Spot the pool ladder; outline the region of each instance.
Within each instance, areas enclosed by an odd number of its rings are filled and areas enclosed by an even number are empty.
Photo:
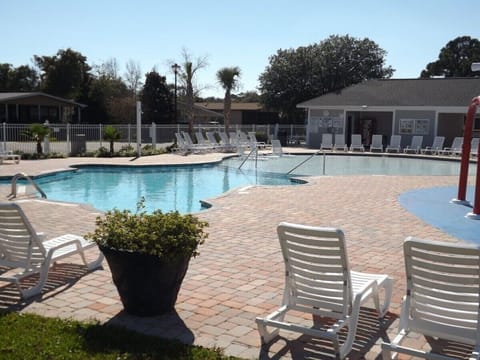
[[[40,193],[42,198],[47,198],[47,197],[44,191],[35,183],[31,177],[24,173],[18,173],[13,176],[11,183],[11,192],[8,196],[9,200],[10,199],[16,198],[17,194],[17,181],[21,179],[25,179],[26,180]]]

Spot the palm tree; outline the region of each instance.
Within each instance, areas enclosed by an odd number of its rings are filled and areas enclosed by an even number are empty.
[[[110,147],[110,156],[112,156],[114,152],[114,142],[120,140],[121,138],[121,134],[119,130],[110,125],[107,125],[104,130],[103,138],[104,140],[109,141]]]
[[[42,142],[44,141],[45,137],[49,135],[50,133],[50,128],[42,124],[38,123],[32,123],[24,133],[27,137],[36,142],[36,144],[37,154],[41,155],[43,153]]]
[[[216,74],[218,82],[222,87],[225,91],[224,104],[224,116],[225,132],[228,133],[229,129],[231,114],[231,91],[237,88],[239,84],[238,82],[241,72],[239,67],[235,66],[236,67],[226,67],[218,70]]]

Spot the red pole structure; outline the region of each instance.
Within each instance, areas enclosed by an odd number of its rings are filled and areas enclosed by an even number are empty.
[[[469,218],[473,219],[480,220],[480,142],[477,149],[477,171],[476,178],[475,195],[473,211],[472,212],[467,214],[466,217]]]
[[[474,119],[477,107],[480,103],[480,96],[479,96],[472,99],[471,103],[468,109],[467,116],[464,127],[464,136],[462,148],[461,166],[460,171],[458,193],[457,199],[452,200],[457,203],[466,203],[466,191],[468,175],[469,160],[470,158],[471,142],[473,126]]]

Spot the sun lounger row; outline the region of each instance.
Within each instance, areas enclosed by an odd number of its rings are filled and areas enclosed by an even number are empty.
[[[383,318],[387,311],[391,300],[393,281],[388,275],[358,272],[350,269],[348,260],[345,236],[341,229],[309,226],[283,222],[278,225],[277,232],[285,268],[285,288],[281,307],[266,317],[257,317],[256,321],[263,346],[283,337],[278,336],[281,329],[323,339],[325,345],[332,346],[335,358],[343,360],[352,350],[360,316],[360,308],[369,300],[373,300],[378,318]],[[480,248],[476,246],[437,242],[407,237],[403,245],[406,274],[406,293],[402,303],[398,334],[393,340],[383,337],[382,352],[384,360],[395,358],[398,353],[432,359],[453,359],[447,355],[435,353],[436,348],[430,352],[405,346],[401,343],[412,332],[431,337],[466,344],[473,349],[471,358],[479,359],[480,343],[479,328],[480,310]],[[286,317],[290,312],[297,313],[295,317]],[[312,319],[313,325],[306,319]],[[299,313],[309,315],[302,317]]]
[[[224,132],[220,132],[216,133],[212,132],[206,132],[205,135],[199,130],[195,134],[196,143],[192,138],[188,132],[175,133],[178,152],[191,152],[195,153],[213,151],[239,152],[245,149],[251,149],[256,147],[261,148],[267,147],[265,143],[257,141],[255,132],[248,132],[248,136],[245,132],[230,132],[228,135]]]
[[[450,147],[444,147],[445,136],[436,136],[433,141],[431,146],[423,147],[423,136],[419,135],[414,135],[411,140],[411,144],[403,148],[403,153],[441,155],[460,156],[462,152],[463,137],[455,137]],[[322,134],[322,141],[320,146],[320,150],[335,150],[365,151],[365,147],[362,142],[361,134],[352,134],[350,149],[346,146],[343,134],[335,134],[335,142],[332,141],[332,134]],[[384,149],[383,140],[383,135],[377,134],[373,134],[369,152],[394,152],[398,153],[402,152],[401,143],[402,135],[391,135],[389,144]],[[479,138],[472,138],[471,147],[471,156],[476,156],[479,142]]]

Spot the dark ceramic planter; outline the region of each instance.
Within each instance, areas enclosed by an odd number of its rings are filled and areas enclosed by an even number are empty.
[[[181,259],[177,261],[168,260],[164,261],[155,256],[143,254],[135,252],[121,251],[100,246],[101,251],[103,252],[111,270],[113,281],[116,286],[126,313],[138,316],[152,316],[164,314],[173,310],[181,284],[187,271],[190,258]]]

